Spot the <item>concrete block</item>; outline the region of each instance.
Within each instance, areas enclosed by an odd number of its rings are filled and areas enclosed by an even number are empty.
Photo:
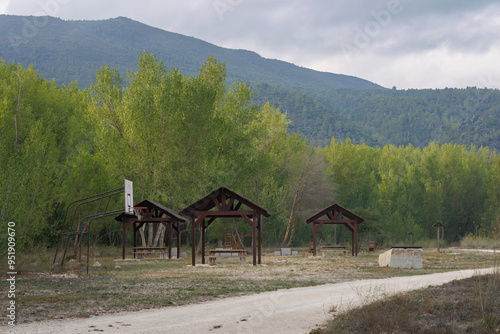
[[[292,251],[292,254],[290,255],[294,256],[298,255],[298,251]]]
[[[408,268],[419,269],[423,268],[422,249],[414,248],[394,248],[379,255],[378,262],[380,267],[401,268]]]
[[[291,250],[291,248],[281,248],[281,255],[284,256],[288,256],[292,255]]]
[[[277,256],[281,256],[281,251],[274,251],[274,255]]]
[[[177,258],[177,249],[176,247],[171,249],[171,254],[172,258]],[[167,253],[167,258],[168,256],[168,251]]]
[[[390,263],[392,249],[387,251],[379,255],[378,259],[378,263],[380,267],[389,267]]]
[[[180,255],[180,257],[186,257],[187,255],[187,253],[185,252],[181,252]]]

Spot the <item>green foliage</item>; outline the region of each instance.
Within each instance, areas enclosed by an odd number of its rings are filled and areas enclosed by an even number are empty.
[[[449,243],[471,234],[495,237],[500,232],[500,159],[494,150],[433,142],[423,147],[386,145],[378,148],[346,140],[331,139],[330,145],[322,149],[313,147],[304,137],[290,130],[291,122],[282,111],[269,103],[256,104],[253,92],[247,84],[237,83],[228,88],[226,82],[227,65],[210,56],[194,76],[185,76],[177,69],[170,69],[153,54],[143,52],[139,57],[137,69],[123,75],[115,67],[105,66],[97,70],[96,79],[88,90],[80,90],[77,84],[60,87],[44,79],[31,67],[0,62],[0,214],[2,233],[8,221],[16,222],[19,250],[55,242],[55,231],[70,201],[119,187],[125,178],[134,180],[135,201],[147,198],[157,201],[177,211],[218,187],[226,185],[269,210],[272,216],[264,222],[264,243],[276,245],[286,241],[293,246],[308,244],[312,232],[304,220],[326,206],[336,202],[366,219],[359,227],[362,239],[376,240],[377,244],[408,242],[408,232],[414,232],[414,240],[435,238],[434,222],[440,221],[445,225],[444,237]],[[208,237],[215,241],[231,230],[238,229],[240,234],[248,234],[248,223],[236,221],[211,227]],[[115,243],[112,219],[94,224],[97,241]],[[308,108],[318,106],[307,95],[296,95],[294,103],[279,105],[286,108],[303,104]],[[333,242],[333,231],[321,229],[317,237]],[[346,242],[351,234],[339,228],[336,241]],[[436,95],[448,93],[451,100],[462,92],[444,90]],[[121,208],[122,202],[109,203],[109,209]],[[490,93],[488,101],[495,101],[497,93]],[[459,119],[450,115],[453,122]]]
[[[399,147],[389,145],[377,150],[364,145],[353,145],[349,140],[342,144],[333,139],[331,145],[324,150],[330,165],[331,176],[338,184],[338,199],[340,204],[360,212],[365,211],[374,218],[367,220],[367,225],[373,223],[374,227],[363,231],[367,233],[384,234],[390,237],[393,242],[408,242],[408,233],[412,232],[415,239],[434,237],[436,230],[431,226],[439,220],[444,224],[444,236],[447,241],[456,241],[474,231],[478,222],[487,229],[484,233],[493,233],[497,230],[499,210],[493,204],[498,198],[498,166],[499,156],[485,148],[477,150],[473,147],[469,150],[462,146],[448,144],[440,145],[434,142],[422,149],[411,146]]]
[[[269,230],[276,229],[275,236],[279,236],[283,221],[290,211],[289,199],[294,189],[294,173],[299,167],[297,158],[310,149],[302,137],[288,134],[286,117],[268,103],[261,107],[252,103],[252,94],[248,85],[236,83],[230,90],[225,85],[226,66],[211,57],[202,66],[197,77],[185,77],[176,68],[170,71],[153,55],[145,52],[140,55],[137,71],[129,72],[127,83],[123,83],[117,70],[109,67],[98,69],[96,82],[90,87],[89,104],[89,115],[97,130],[96,140],[97,154],[105,163],[109,175],[113,175],[117,182],[125,177],[134,181],[134,193],[138,195],[136,200],[148,198],[165,204],[169,207],[180,209],[220,186],[227,186],[268,208],[274,208]],[[214,229],[213,235],[224,234]],[[239,229],[246,233],[244,224]]]
[[[50,241],[53,235],[51,230],[54,226],[53,218],[58,214],[62,204],[76,192],[75,184],[66,183],[75,175],[72,159],[89,150],[85,146],[88,142],[89,129],[85,129],[85,122],[83,118],[83,95],[75,85],[60,88],[53,82],[46,81],[31,67],[25,69],[20,65],[7,65],[2,61],[0,65],[0,176],[0,218],[2,225],[9,221],[15,222],[19,238],[17,246],[20,250],[38,243]]]

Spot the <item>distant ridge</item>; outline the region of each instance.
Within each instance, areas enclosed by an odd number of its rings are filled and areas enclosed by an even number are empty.
[[[77,80],[81,88],[88,87],[94,79],[96,69],[106,65],[114,66],[122,73],[136,67],[139,54],[145,50],[156,55],[169,68],[178,68],[184,75],[195,75],[200,67],[210,55],[227,64],[227,80],[229,84],[234,82],[261,83],[291,88],[301,91],[316,91],[320,89],[345,88],[368,89],[384,88],[372,82],[351,76],[315,71],[278,60],[266,59],[251,51],[222,48],[198,39],[158,29],[124,17],[95,21],[67,21],[52,17],[43,17],[0,15],[0,57],[7,62],[22,63],[25,67],[32,63],[46,79],[55,78],[58,83],[67,84]]]
[[[465,145],[486,146],[500,152],[500,90],[479,89],[472,87],[465,89],[409,90],[386,89],[374,83],[356,77],[315,71],[278,60],[266,59],[251,51],[222,48],[195,38],[165,31],[123,17],[97,21],[65,21],[58,18],[0,15],[0,57],[7,63],[22,63],[25,68],[31,64],[48,80],[55,79],[58,84],[67,84],[77,81],[80,88],[87,88],[95,78],[96,69],[106,65],[115,66],[125,78],[126,71],[136,68],[139,54],[145,50],[156,55],[169,69],[177,68],[185,75],[197,75],[199,69],[209,56],[226,63],[227,73],[226,83],[230,88],[235,81],[251,84],[254,102],[261,104],[268,102],[279,108],[292,122],[289,126],[289,131],[303,134],[312,145],[321,146],[329,145],[333,136],[338,141],[351,140],[354,144],[364,143],[373,147],[382,147],[388,144],[424,147],[432,141]]]

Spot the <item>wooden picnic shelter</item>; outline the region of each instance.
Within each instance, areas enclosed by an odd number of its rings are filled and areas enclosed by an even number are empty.
[[[126,231],[131,227],[133,227],[133,238],[134,256],[137,246],[137,231],[146,223],[162,224],[168,232],[168,258],[172,258],[172,249],[173,229],[176,233],[177,249],[177,259],[180,255],[180,224],[189,222],[186,219],[176,212],[156,202],[146,199],[134,205],[134,214],[130,214],[123,212],[114,219],[123,223],[122,239],[122,258],[125,259],[125,241]]]
[[[196,228],[199,224],[201,229],[202,264],[205,264],[205,233],[207,228],[218,218],[243,218],[252,228],[252,247],[253,265],[261,264],[261,249],[263,217],[269,217],[270,213],[267,210],[241,195],[226,187],[220,187],[187,207],[180,211],[180,214],[191,217],[192,229],[192,266],[196,265],[196,239],[195,234]]]
[[[362,223],[364,219],[337,204],[334,204],[320,211],[306,220],[307,223],[313,223],[313,255],[316,256],[316,233],[319,228],[325,224],[343,224],[351,231],[352,235],[351,244],[352,256],[358,255],[358,224]]]

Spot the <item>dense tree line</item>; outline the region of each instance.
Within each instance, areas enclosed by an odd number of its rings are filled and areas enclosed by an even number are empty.
[[[4,237],[8,220],[16,222],[19,249],[27,250],[37,246],[49,247],[57,241],[57,230],[68,204],[73,200],[122,186],[124,177],[134,181],[135,202],[148,198],[159,202],[175,210],[181,209],[219,186],[229,187],[268,209],[272,215],[264,224],[264,242],[269,245],[303,245],[309,242],[312,230],[304,222],[307,217],[335,201],[367,219],[362,226],[362,237],[394,242],[403,241],[411,230],[417,237],[429,237],[433,232],[431,225],[440,220],[446,225],[446,238],[456,240],[469,233],[493,232],[500,222],[500,157],[489,149],[432,143],[422,149],[410,146],[374,148],[366,145],[355,145],[348,139],[338,142],[334,139],[323,149],[313,146],[302,136],[289,130],[290,122],[280,110],[268,103],[255,104],[251,88],[238,82],[228,89],[225,83],[225,65],[210,57],[195,76],[185,76],[176,69],[167,69],[154,55],[144,52],[139,58],[137,70],[124,74],[109,66],[98,69],[95,80],[89,89],[80,90],[76,83],[61,87],[44,79],[31,67],[0,62],[0,225]],[[93,242],[114,244],[119,239],[121,227],[110,219],[96,222]],[[214,242],[236,229],[241,235],[248,234],[248,224],[235,220],[212,225],[207,237]],[[145,230],[141,233],[144,244],[153,242],[162,231]],[[332,242],[332,230],[324,229],[318,236],[327,242]],[[123,206],[122,200],[116,198],[107,205],[115,209]],[[349,234],[340,230],[335,241],[343,241]]]
[[[482,235],[496,237],[499,231],[500,213],[498,206],[500,198],[500,157],[486,148],[479,149],[450,144],[440,145],[434,141],[422,149],[411,146],[399,147],[387,145],[382,148],[373,148],[366,145],[354,145],[350,140],[340,143],[333,139],[330,146],[325,149],[331,175],[338,184],[337,200],[369,220],[364,226],[366,234],[372,238],[382,238],[381,243],[390,236],[392,243],[405,241],[411,231],[417,239],[435,236],[436,230],[431,226],[438,221],[444,223],[445,237],[448,241],[456,241],[469,234]]]

